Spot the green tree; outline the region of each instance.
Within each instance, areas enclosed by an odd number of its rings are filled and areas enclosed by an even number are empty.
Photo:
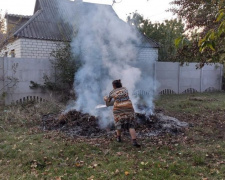
[[[174,44],[174,40],[179,37],[184,33],[184,26],[182,22],[181,21],[176,19],[172,20],[166,20],[162,23],[153,23],[148,19],[144,19],[143,16],[137,13],[133,13],[132,15],[127,18],[128,23],[136,27],[143,33],[148,37],[153,39],[159,43],[160,44],[159,55],[159,61],[175,61],[176,55],[176,49]]]
[[[174,6],[168,10],[172,12],[175,14],[184,21],[186,25],[186,29],[190,30],[191,29],[198,28],[196,29],[201,29],[203,35],[210,29],[214,29],[218,27],[218,23],[215,22],[215,17],[218,12],[219,9],[223,8],[225,4],[225,0],[173,0],[170,4]]]
[[[216,22],[220,23],[219,24],[219,27],[216,29],[210,29],[206,35],[199,41],[199,45],[200,51],[201,53],[205,54],[209,49],[213,51],[214,54],[217,54],[218,57],[216,62],[225,63],[225,9],[220,9],[217,15]]]
[[[180,37],[175,40],[175,45],[177,49],[177,52],[176,57],[177,61],[181,62],[181,64],[191,62],[199,62],[197,68],[200,68],[204,66],[204,64],[212,61],[212,59],[216,59],[218,57],[214,54],[212,54],[212,50],[208,49],[207,50],[204,54],[199,51],[199,47],[198,45],[200,38],[200,36],[198,32],[192,32],[192,34],[188,36],[186,35],[184,35]]]
[[[0,46],[2,44],[4,40],[5,26],[5,20],[2,16],[2,14],[0,10]]]
[[[178,48],[177,52],[178,52],[177,56],[183,56],[182,61],[189,62],[199,62],[200,67],[204,66],[205,63],[214,62],[220,62],[220,56],[223,45],[222,41],[217,41],[219,40],[213,39],[216,41],[209,40],[209,37],[213,37],[213,34],[209,35],[208,31],[212,32],[218,29],[220,25],[219,21],[215,21],[215,17],[217,16],[218,12],[225,4],[225,0],[204,0],[206,1],[198,0],[175,0],[170,3],[175,7],[170,9],[173,13],[177,15],[185,21],[186,25],[186,30],[189,30],[189,34],[176,39],[175,43]],[[218,47],[222,48],[215,50],[215,42],[217,42]],[[204,36],[206,40],[208,41],[201,40]],[[205,48],[207,44],[211,48]],[[201,47],[199,52],[199,46]],[[196,32],[193,31],[195,28]],[[204,50],[204,53],[201,51]]]

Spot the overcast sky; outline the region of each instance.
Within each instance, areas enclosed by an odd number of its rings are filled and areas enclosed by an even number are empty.
[[[136,11],[141,14],[146,18],[151,19],[151,21],[156,22],[156,21],[161,22],[166,19],[170,19],[173,18],[172,13],[164,11],[171,7],[172,6],[168,4],[173,0],[116,0],[117,3],[114,4],[113,7],[115,11],[121,19],[126,20],[126,17],[131,13]],[[7,12],[13,14],[32,15],[34,10],[35,2],[37,0],[0,0],[0,8],[4,14],[7,10]],[[84,0],[82,1],[91,2],[109,4],[113,5],[112,4],[112,0]]]

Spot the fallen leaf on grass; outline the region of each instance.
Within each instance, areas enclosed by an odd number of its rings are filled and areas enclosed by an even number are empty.
[[[83,166],[79,163],[75,163],[75,166],[77,167],[81,167]]]
[[[12,150],[16,149],[17,145],[15,143],[12,149],[14,149]]]
[[[91,177],[87,178],[87,180],[93,180],[94,178],[93,174]]]
[[[79,161],[75,163],[75,166],[78,167],[82,167],[84,165],[84,161]]]
[[[88,168],[93,168],[93,169],[97,167],[98,166],[100,166],[100,164],[95,163],[93,164],[88,166]]]
[[[130,174],[129,173],[128,171],[125,171],[125,174],[126,176]]]
[[[34,160],[31,162],[31,166],[29,166],[33,169],[37,168],[37,162],[38,161]]]
[[[32,169],[31,174],[35,176],[35,177],[39,177],[37,176],[39,175],[36,169]]]
[[[49,161],[50,162],[46,162],[46,165],[51,165],[53,163]]]
[[[119,170],[117,168],[115,172],[117,175],[119,172]]]
[[[99,165],[97,164],[93,164],[94,167],[97,167]]]
[[[146,162],[141,162],[141,165],[145,166],[149,163],[148,162],[144,163]]]
[[[48,172],[42,172],[44,173],[40,173],[43,175],[48,175]]]

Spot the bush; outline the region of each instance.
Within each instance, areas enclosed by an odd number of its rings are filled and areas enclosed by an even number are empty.
[[[40,88],[44,90],[48,90],[52,91],[56,93],[56,95],[60,95],[60,100],[62,101],[66,101],[70,99],[74,99],[75,95],[73,89],[74,80],[75,74],[80,66],[80,63],[79,56],[77,56],[72,53],[70,43],[66,42],[62,45],[63,44],[58,44],[58,46],[55,51],[54,49],[50,54],[52,58],[50,60],[54,69],[54,74],[50,77],[46,75],[44,75],[43,80],[44,78],[44,83],[45,84],[41,85],[35,82],[31,81],[31,86],[29,87],[33,89],[37,88]]]

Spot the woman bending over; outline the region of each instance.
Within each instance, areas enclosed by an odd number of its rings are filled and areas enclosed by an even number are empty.
[[[136,140],[135,122],[135,118],[134,109],[131,100],[129,99],[128,90],[124,87],[122,87],[122,84],[120,80],[115,80],[112,82],[113,88],[114,89],[110,92],[109,97],[105,96],[104,99],[108,104],[113,98],[114,100],[114,104],[113,111],[114,119],[117,135],[117,141],[120,142],[121,142],[121,131],[122,129],[127,130],[129,130],[132,140],[133,144],[133,146],[138,147],[140,147]]]

